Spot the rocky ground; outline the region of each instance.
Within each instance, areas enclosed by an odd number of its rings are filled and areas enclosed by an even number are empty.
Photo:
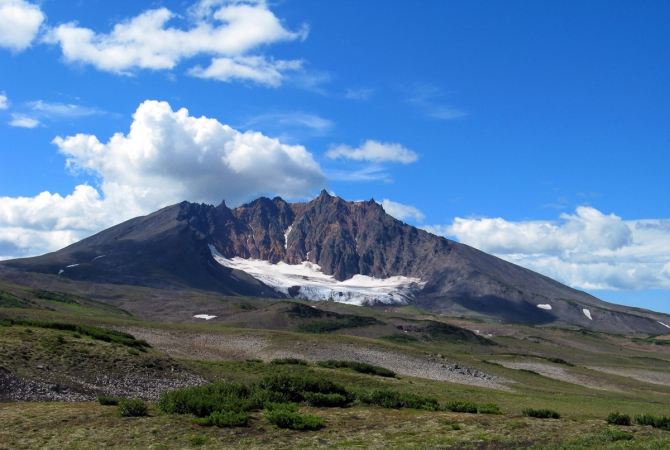
[[[172,357],[205,360],[241,360],[258,358],[267,361],[277,358],[297,358],[312,362],[331,359],[363,362],[387,368],[398,374],[429,379],[510,391],[509,380],[472,369],[456,362],[437,357],[426,359],[412,357],[392,351],[369,347],[359,344],[338,344],[311,343],[304,341],[271,341],[267,333],[253,332],[248,334],[230,335],[171,332],[167,331],[134,328],[123,330],[149,342],[156,349],[164,352]]]

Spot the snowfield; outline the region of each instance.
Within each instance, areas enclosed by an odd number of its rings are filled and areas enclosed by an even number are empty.
[[[386,304],[408,304],[414,294],[423,288],[426,284],[421,279],[399,276],[382,279],[361,275],[356,275],[350,279],[343,281],[336,280],[333,276],[322,273],[319,265],[306,261],[298,265],[291,265],[281,262],[275,265],[263,260],[245,259],[237,257],[229,259],[221,255],[211,244],[210,250],[213,257],[218,263],[226,267],[243,271],[280,292],[289,295],[289,288],[299,287],[298,293],[292,292],[293,296],[306,300],[317,301],[332,300],[338,302],[356,305],[381,303]]]

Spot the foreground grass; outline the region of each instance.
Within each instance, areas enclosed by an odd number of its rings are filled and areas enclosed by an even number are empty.
[[[268,423],[261,412],[251,414],[250,427],[230,429],[206,428],[192,424],[193,416],[162,415],[156,407],[150,407],[150,416],[138,418],[119,418],[114,408],[95,403],[15,403],[0,405],[0,419],[4,425],[0,430],[0,449],[77,449],[100,448],[174,449],[183,448],[246,448],[250,449],[273,448],[393,448],[511,449],[515,448],[570,449],[636,449],[640,448],[661,449],[670,447],[670,433],[638,426],[614,427],[606,424],[604,420],[551,420],[531,419],[515,415],[495,416],[409,410],[388,410],[373,408],[322,409],[303,407],[299,411],[323,417],[326,427],[320,431],[306,432],[281,430]],[[611,441],[626,432],[633,437],[629,440]]]

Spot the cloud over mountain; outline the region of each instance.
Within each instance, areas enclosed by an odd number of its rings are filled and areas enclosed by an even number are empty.
[[[186,108],[174,112],[167,102],[145,101],[137,108],[128,134],[117,133],[105,144],[95,136],[83,134],[53,139],[72,171],[90,171],[100,179],[100,191],[88,185],[79,185],[72,194],[64,197],[46,192],[31,198],[0,198],[0,248],[19,248],[30,254],[56,249],[101,229],[135,216],[149,213],[161,207],[187,199],[195,201],[217,204],[223,199],[234,205],[261,195],[280,195],[289,198],[303,198],[324,185],[325,178],[318,164],[303,146],[283,144],[258,132],[240,132],[211,118],[190,116]]]
[[[670,260],[670,227],[663,226],[668,220],[643,220],[625,221],[613,214],[606,215],[592,207],[579,206],[574,214],[561,214],[558,221],[526,221],[512,222],[501,218],[455,219],[451,225],[425,228],[431,232],[456,237],[459,241],[564,282],[572,286],[587,289],[625,290],[630,289],[670,289],[670,278],[667,274]]]

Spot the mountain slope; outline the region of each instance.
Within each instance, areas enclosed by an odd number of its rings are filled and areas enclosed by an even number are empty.
[[[660,333],[668,331],[666,316],[610,304],[541,275],[464,245],[413,227],[391,217],[373,200],[365,202],[347,202],[324,191],[311,202],[290,204],[279,198],[261,198],[232,210],[223,203],[217,207],[186,202],[125,222],[56,252],[38,257],[2,262],[0,268],[49,274],[94,283],[126,284],[166,289],[203,289],[227,294],[279,298],[294,296],[314,300],[330,299],[358,304],[393,303],[414,303],[428,310],[449,315],[461,315],[532,324],[566,323],[608,331],[634,331]]]

